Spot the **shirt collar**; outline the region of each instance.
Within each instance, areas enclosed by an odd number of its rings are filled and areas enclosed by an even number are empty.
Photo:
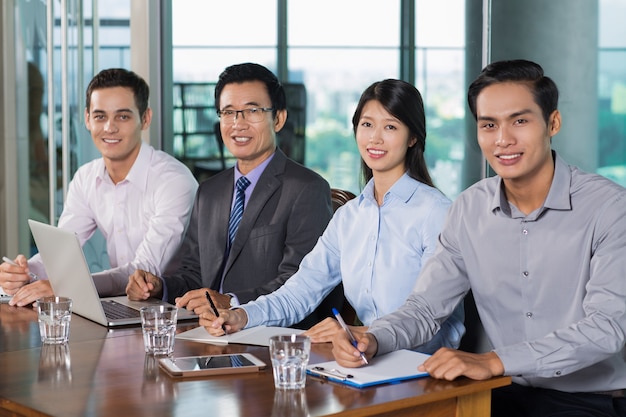
[[[406,171],[392,186],[385,195],[383,201],[385,202],[391,198],[396,199],[404,203],[408,202],[419,186],[420,182],[415,180],[409,176]],[[374,181],[372,177],[365,186],[359,198],[359,204],[365,199],[375,202],[374,189]]]
[[[244,176],[250,181],[252,188],[257,183],[261,175],[264,171],[275,155],[274,151],[269,157],[256,167],[249,172],[249,173]],[[234,171],[234,184],[236,184],[238,179],[243,176],[239,170],[236,163]]]
[[[564,210],[571,210],[571,186],[572,176],[570,168],[564,160],[553,150],[553,157],[555,161],[555,170],[553,180],[548,195],[544,204],[544,207],[553,209]]]
[[[134,185],[142,190],[145,190],[147,186],[151,160],[152,160],[152,154],[155,150],[150,146],[142,141],[140,145],[141,147],[136,159],[126,177],[122,182],[127,182]],[[108,182],[112,184],[112,181],[107,171],[103,159],[102,162],[102,166],[96,178],[97,184],[99,184],[104,181]]]
[[[567,210],[571,209],[570,191],[571,179],[571,171],[565,161],[552,149],[552,155],[555,162],[555,170],[549,192],[543,205],[544,208]],[[502,212],[510,216],[511,212],[504,190],[503,182],[502,178],[498,177],[498,182],[491,206],[492,211],[500,208]]]

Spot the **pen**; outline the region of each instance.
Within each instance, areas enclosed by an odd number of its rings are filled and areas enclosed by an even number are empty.
[[[318,375],[333,378],[338,378],[345,381],[347,379],[353,378],[355,377],[351,374],[346,374],[336,369],[332,369],[328,370],[322,367],[318,366],[314,366],[313,369],[314,373]]]
[[[338,311],[334,308],[333,307],[332,311],[335,317],[340,324],[341,326],[346,332],[351,340],[352,345],[356,348],[357,348],[358,343],[355,338]],[[365,356],[364,352],[360,352],[361,358],[365,364],[369,364]]]
[[[5,256],[3,256],[2,260],[5,262],[10,264],[14,266],[20,266],[12,260]],[[37,281],[39,279],[37,275],[31,272],[28,272],[28,274],[31,278],[33,281]]]
[[[220,316],[215,304],[214,303],[208,291],[206,291],[205,294],[206,297],[216,317],[218,317]],[[222,325],[222,328],[226,334],[226,332],[225,325]]]

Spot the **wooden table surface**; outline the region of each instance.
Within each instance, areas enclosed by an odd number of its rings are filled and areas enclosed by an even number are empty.
[[[260,373],[181,379],[172,378],[159,369],[154,358],[144,354],[141,330],[138,326],[111,330],[75,315],[71,319],[70,343],[64,346],[41,346],[36,314],[32,309],[11,307],[3,303],[0,307],[0,416],[185,416],[315,416],[332,415],[353,416],[382,415],[459,416],[474,416],[488,415],[491,389],[510,384],[510,377],[500,377],[485,381],[473,381],[463,378],[451,382],[425,378],[382,386],[357,389],[308,376],[306,389],[293,392],[274,390],[272,371],[267,347],[234,344],[223,346],[176,340],[174,356],[250,352],[268,364],[268,368]],[[332,359],[330,344],[314,344],[311,362]],[[197,326],[197,322],[179,322],[178,332]]]

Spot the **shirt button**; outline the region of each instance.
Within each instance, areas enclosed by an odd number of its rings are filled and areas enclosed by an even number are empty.
[[[528,234],[528,230],[527,229],[523,229],[522,232],[525,236],[526,235]]]
[[[562,375],[561,374],[561,371],[557,371],[554,373],[558,376]]]
[[[524,277],[528,277],[529,276],[529,272],[527,271],[523,271],[523,273],[522,273]]]
[[[367,266],[371,268],[372,266],[372,262],[368,262]]]
[[[526,315],[527,318],[532,318],[533,314],[532,312],[527,312]]]

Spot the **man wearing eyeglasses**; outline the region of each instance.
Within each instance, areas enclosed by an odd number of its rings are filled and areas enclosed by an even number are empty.
[[[208,304],[207,291],[217,308],[225,308],[247,302],[277,289],[297,270],[302,258],[311,250],[332,216],[329,184],[319,175],[287,158],[276,144],[276,133],[282,129],[287,119],[285,91],[275,75],[259,64],[246,63],[227,67],[220,76],[215,91],[215,100],[223,143],[236,159],[236,166],[210,178],[201,184],[195,202],[187,234],[180,253],[182,264],[175,274],[159,278],[144,271],[136,271],[129,279],[127,294],[132,299],[139,300],[151,297],[165,298],[181,307],[192,310]],[[321,308],[297,327],[307,328],[332,313]],[[330,304],[341,303],[341,288],[330,294]],[[238,200],[238,184],[243,181],[248,185],[241,192],[242,198]],[[236,213],[242,214],[239,221]]]

